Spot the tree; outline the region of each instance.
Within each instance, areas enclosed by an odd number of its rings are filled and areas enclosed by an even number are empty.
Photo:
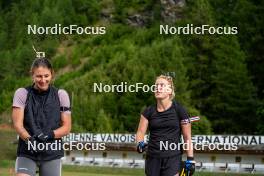
[[[245,61],[245,57],[244,53],[240,49],[240,47],[236,37],[230,37],[222,36],[217,39],[214,45],[213,56],[213,60],[211,66],[214,67],[214,71],[215,73],[211,75],[211,83],[210,94],[204,102],[204,104],[202,112],[212,119],[214,119],[213,126],[215,132],[219,133],[223,131],[227,132],[240,133],[255,132],[255,127],[258,123],[254,120],[255,118],[255,112],[256,108],[255,99],[255,90],[248,74],[248,73]],[[245,128],[246,125],[249,128]]]
[[[113,132],[111,119],[106,115],[103,109],[100,109],[98,113],[98,114],[95,125],[96,131],[97,132],[101,133],[106,132],[104,133],[109,133]]]

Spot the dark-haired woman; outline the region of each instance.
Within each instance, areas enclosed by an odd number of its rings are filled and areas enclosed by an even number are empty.
[[[146,145],[144,141],[144,137],[148,127],[150,135],[149,138],[147,153],[145,164],[145,172],[147,176],[179,176],[180,170],[182,155],[181,148],[179,144],[182,132],[183,136],[187,155],[187,160],[185,163],[185,170],[190,173],[186,175],[192,175],[194,171],[195,163],[193,155],[193,149],[191,139],[191,126],[189,117],[186,111],[180,104],[173,100],[175,95],[174,90],[174,86],[172,77],[161,75],[156,78],[155,84],[156,88],[155,92],[156,104],[148,107],[144,110],[141,116],[136,136],[137,146],[137,152],[142,153],[146,147]]]
[[[61,161],[60,159],[64,154],[61,143],[61,138],[69,133],[71,129],[71,113],[69,96],[65,90],[56,88],[51,84],[54,76],[54,72],[51,64],[47,58],[36,58],[32,64],[31,69],[31,73],[33,85],[23,88],[17,89],[14,95],[12,109],[12,118],[15,130],[16,130],[19,136],[15,169],[17,176],[33,176],[36,174],[36,170],[38,167],[40,176],[61,176]],[[56,147],[51,149],[51,144],[52,144]]]

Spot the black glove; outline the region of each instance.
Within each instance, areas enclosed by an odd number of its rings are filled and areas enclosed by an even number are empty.
[[[143,153],[146,149],[147,145],[144,141],[140,141],[139,143],[138,141],[137,148],[137,152],[139,153]]]
[[[184,163],[184,167],[186,176],[192,176],[194,174],[195,170],[195,162],[193,157],[187,157],[187,159]]]
[[[38,147],[38,142],[35,138],[35,137],[32,136],[28,138],[25,140],[25,142],[29,150],[32,154],[37,153],[39,152],[38,148],[37,145]]]
[[[46,142],[54,139],[55,135],[53,131],[51,129],[49,132],[45,134],[43,132],[39,132],[41,133],[35,135],[36,140],[40,141],[38,142],[46,143]]]

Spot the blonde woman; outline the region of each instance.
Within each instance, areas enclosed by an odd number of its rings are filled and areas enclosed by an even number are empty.
[[[178,176],[181,168],[182,152],[178,144],[180,143],[181,134],[183,134],[184,143],[187,144],[187,160],[185,165],[185,169],[190,172],[189,173],[193,174],[195,166],[194,163],[195,163],[193,153],[191,138],[191,126],[190,122],[189,117],[186,111],[180,104],[173,100],[175,95],[174,91],[174,87],[172,77],[163,75],[161,75],[156,78],[155,85],[156,87],[155,92],[156,104],[146,108],[141,115],[139,124],[138,129],[136,135],[137,146],[137,150],[140,154],[145,150],[147,145],[144,141],[144,137],[148,127],[150,133],[147,152],[145,164],[145,174],[148,176]]]

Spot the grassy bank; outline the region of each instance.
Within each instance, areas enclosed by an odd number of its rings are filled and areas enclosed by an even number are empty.
[[[73,176],[71,175],[78,176],[136,176],[144,176],[144,169],[115,168],[94,167],[82,166],[65,166],[64,164],[62,174],[64,176]],[[259,174],[244,174],[218,173],[209,173],[201,172],[197,172],[196,171],[195,176],[241,176],[239,175],[245,176],[249,176],[253,175],[258,176],[262,176]],[[0,168],[0,175],[3,176],[9,176],[13,174],[14,174],[14,168],[12,167],[3,167],[5,168]],[[14,162],[15,161],[11,162],[14,163]]]

